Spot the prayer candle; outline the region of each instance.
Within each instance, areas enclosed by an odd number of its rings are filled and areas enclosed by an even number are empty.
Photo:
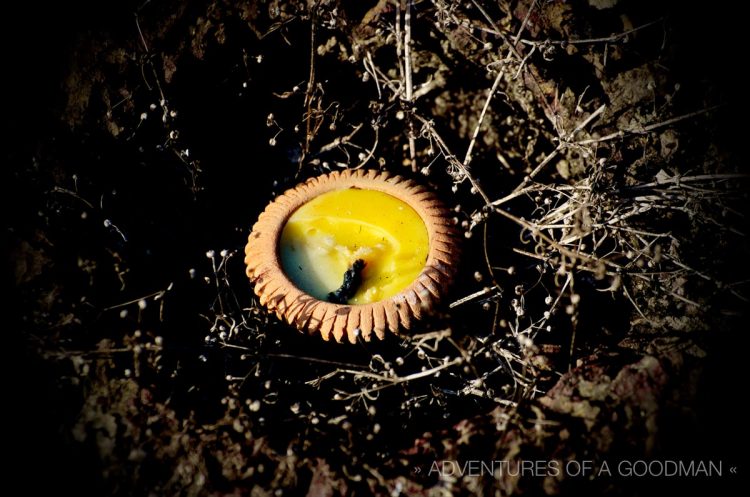
[[[353,188],[346,188],[322,194],[299,207],[288,219],[281,234],[279,250],[283,271],[299,289],[318,299],[333,301],[330,295],[339,291],[345,304],[367,304],[394,296],[411,284],[424,268],[429,249],[429,238],[425,223],[413,208],[401,200],[381,191]],[[357,260],[364,262],[364,267],[354,265]],[[345,288],[353,282],[358,283],[355,288]]]
[[[259,216],[249,236],[245,251],[246,272],[252,283],[259,303],[284,321],[307,333],[318,334],[325,340],[357,342],[385,338],[387,332],[398,333],[410,330],[414,323],[429,314],[444,295],[455,274],[459,250],[457,233],[449,213],[434,193],[426,186],[384,171],[348,169],[310,178],[277,196]]]

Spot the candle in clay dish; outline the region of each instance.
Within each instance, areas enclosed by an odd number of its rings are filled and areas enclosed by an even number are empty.
[[[318,299],[332,301],[330,295],[346,284],[346,273],[351,270],[356,261],[361,260],[358,288],[350,288],[345,303],[352,304],[364,304],[378,301],[395,295],[415,280],[425,266],[429,245],[428,233],[424,222],[412,207],[391,195],[379,191],[350,188],[322,194],[297,209],[288,220],[282,232],[280,243],[280,253],[283,270],[300,289]]]
[[[374,337],[384,339],[387,331],[398,333],[411,328],[413,323],[429,313],[445,294],[455,274],[459,250],[457,233],[449,213],[434,193],[422,184],[381,171],[359,169],[339,171],[311,178],[276,197],[260,215],[249,236],[245,251],[246,272],[253,285],[260,304],[286,322],[305,332],[341,342],[346,337],[351,344]]]

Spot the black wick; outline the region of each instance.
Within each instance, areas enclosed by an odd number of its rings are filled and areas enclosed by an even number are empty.
[[[358,259],[353,264],[344,274],[343,283],[340,288],[335,291],[328,294],[327,299],[330,303],[346,304],[350,298],[352,298],[362,284],[362,280],[361,271],[366,265],[363,259]]]

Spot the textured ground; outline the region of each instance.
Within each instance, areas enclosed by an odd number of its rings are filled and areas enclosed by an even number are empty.
[[[641,495],[682,489],[715,491],[741,478],[728,472],[740,459],[740,338],[747,300],[746,178],[739,153],[743,142],[741,83],[735,76],[741,18],[717,3],[689,10],[678,4],[611,1],[395,1],[186,2],[176,1],[20,9],[9,17],[45,36],[7,33],[13,87],[5,114],[10,120],[2,182],[11,286],[10,373],[6,375],[10,467],[30,493],[66,489],[99,495],[319,495],[572,494]],[[273,196],[309,176],[349,167],[380,168],[427,182],[453,210],[466,242],[458,280],[442,308],[409,335],[350,347],[326,343],[283,326],[257,305],[244,274],[241,251],[255,218]],[[723,460],[723,477],[685,479],[612,476],[549,471],[550,466],[640,460]],[[545,461],[534,476],[466,469],[469,461]]]

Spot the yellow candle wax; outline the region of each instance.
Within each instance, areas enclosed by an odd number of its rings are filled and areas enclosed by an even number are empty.
[[[321,194],[296,210],[287,221],[282,231],[279,248],[283,270],[293,283],[306,293],[321,300],[327,300],[330,292],[338,291],[344,282],[345,273],[359,273],[361,281],[347,304],[366,304],[391,297],[403,290],[417,278],[426,264],[429,246],[428,233],[424,222],[414,209],[395,197],[376,190],[349,188]],[[358,260],[364,261],[364,268],[356,264]]]

